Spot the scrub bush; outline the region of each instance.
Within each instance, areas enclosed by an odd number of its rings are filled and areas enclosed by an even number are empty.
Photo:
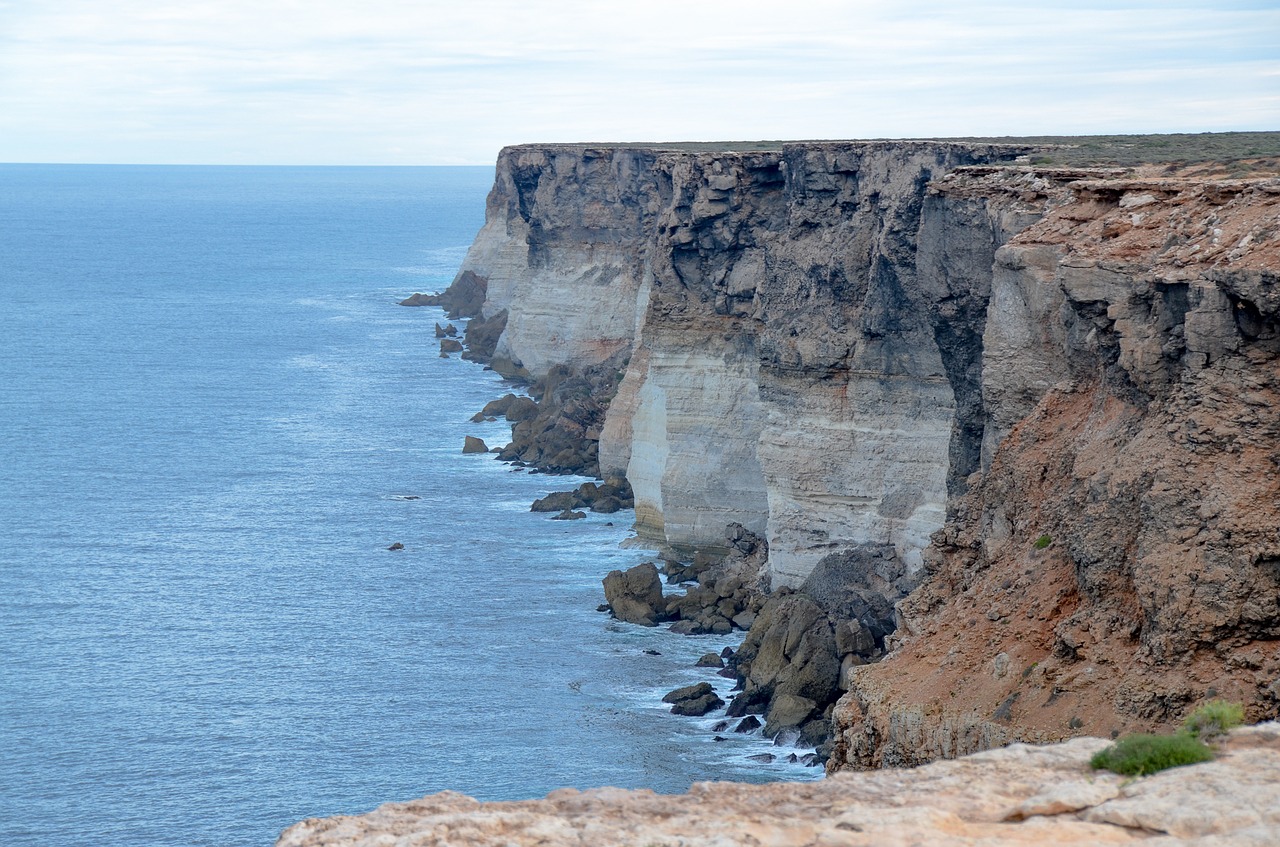
[[[1199,739],[1184,732],[1171,735],[1134,735],[1124,738],[1093,756],[1089,764],[1095,769],[1106,769],[1123,775],[1140,776],[1151,774],[1169,768],[1209,761],[1213,759],[1213,752]]]

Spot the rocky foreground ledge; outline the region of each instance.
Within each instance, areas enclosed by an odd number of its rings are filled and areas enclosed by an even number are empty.
[[[1222,742],[1217,760],[1136,779],[1090,770],[1089,758],[1109,743],[1098,738],[1079,738],[1046,747],[1020,744],[918,768],[838,773],[820,782],[759,785],[697,782],[686,795],[663,796],[646,790],[562,789],[535,801],[483,803],[448,791],[406,803],[389,803],[365,815],[305,820],[281,834],[277,847],[465,846],[582,845],[592,847],[822,845],[1100,845],[1105,844],[1262,846],[1280,845],[1280,721],[1238,729]]]

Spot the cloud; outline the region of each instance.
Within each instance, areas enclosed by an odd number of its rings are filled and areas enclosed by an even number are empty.
[[[434,2],[318,0],[212,0],[196,5],[137,0],[43,0],[22,4],[0,0],[0,161],[395,163],[490,162],[500,145],[521,141],[882,137],[939,135],[1275,129],[1280,122],[1280,10],[1265,2],[982,3],[713,0],[624,3],[587,0]]]

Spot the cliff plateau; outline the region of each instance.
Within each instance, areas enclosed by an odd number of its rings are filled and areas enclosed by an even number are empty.
[[[1280,466],[1280,189],[1276,159],[1163,165],[1124,160],[1086,168],[1057,146],[1019,141],[805,142],[752,150],[570,145],[519,146],[502,150],[484,224],[455,284],[493,340],[482,355],[501,373],[530,380],[555,401],[532,428],[589,442],[587,470],[631,483],[638,534],[684,560],[732,553],[726,526],[760,539],[772,595],[755,616],[736,666],[745,689],[730,711],[766,713],[770,735],[783,727],[835,727],[833,768],[925,763],[1019,740],[1042,741],[1174,724],[1196,701],[1221,695],[1245,703],[1253,720],[1276,715],[1280,700],[1280,523],[1276,472]]]
[[[1095,845],[1140,843],[1154,847],[1271,847],[1280,831],[1280,725],[1272,723],[1238,730],[1221,745],[1218,761],[1169,770],[1138,780],[1088,770],[1089,755],[1106,746],[1102,739],[1081,738],[1050,747],[1015,746],[914,769],[839,774],[819,782],[764,785],[697,783],[686,795],[664,796],[647,791],[561,789],[540,800],[486,804],[450,791],[405,803],[388,803],[365,815],[305,820],[283,832],[276,847],[370,847],[393,844],[512,847],[555,844],[600,847],[703,845],[719,847],[775,847],[933,844],[1009,847],[1016,845]]]

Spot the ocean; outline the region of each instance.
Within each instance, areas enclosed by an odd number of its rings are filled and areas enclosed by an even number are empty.
[[[741,635],[688,637],[617,622],[597,611],[604,573],[654,558],[652,551],[625,548],[630,512],[565,523],[527,511],[531,500],[583,480],[518,473],[489,456],[461,454],[465,434],[505,445],[508,426],[468,422],[485,402],[513,388],[471,362],[440,358],[432,330],[440,309],[398,307],[400,298],[447,286],[481,222],[492,168],[284,168],[0,165],[0,745],[0,844],[41,846],[270,845],[282,828],[301,818],[362,811],[450,788],[487,800],[536,798],[558,787],[611,785],[677,792],[706,779],[764,780],[816,778],[757,735],[714,741],[716,717],[672,717],[658,698],[675,686],[711,680],[726,698],[732,682],[692,666],[701,654],[738,643]],[[783,755],[768,764],[746,758],[765,751]]]

